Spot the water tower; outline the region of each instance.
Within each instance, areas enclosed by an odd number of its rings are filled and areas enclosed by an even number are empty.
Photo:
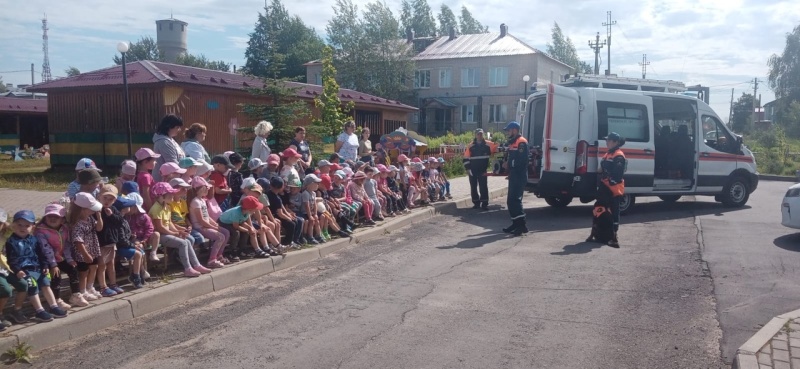
[[[188,23],[173,18],[156,21],[157,27],[157,45],[164,57],[164,60],[169,63],[175,63],[179,55],[185,55],[187,52],[187,31]]]

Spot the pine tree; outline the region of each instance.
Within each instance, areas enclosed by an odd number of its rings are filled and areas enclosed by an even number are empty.
[[[460,30],[462,34],[474,34],[487,33],[489,28],[483,25],[473,17],[470,11],[466,7],[462,5],[461,14],[459,18]]]
[[[322,138],[334,136],[339,132],[346,121],[353,118],[345,112],[354,110],[354,105],[352,101],[348,103],[346,107],[343,106],[339,96],[340,90],[339,84],[336,80],[337,72],[333,62],[333,49],[327,46],[323,51],[322,66],[323,64],[322,78],[323,93],[314,100],[316,107],[320,109],[320,117],[313,120],[311,129],[312,133]]]
[[[418,36],[427,37],[431,37],[436,35],[437,26],[431,9],[427,1],[428,0],[413,0],[412,6],[413,12],[412,23],[412,27]]]
[[[264,30],[264,42],[260,44],[259,54],[270,62],[263,64],[262,77],[263,86],[250,88],[250,93],[267,102],[262,104],[241,104],[242,111],[255,120],[266,120],[272,123],[274,127],[270,137],[275,139],[277,148],[284,148],[294,136],[293,129],[297,120],[310,116],[310,111],[307,103],[297,99],[298,88],[291,86],[291,79],[284,77],[286,56],[280,53],[281,46],[278,42],[277,30],[268,23]],[[244,133],[253,133],[253,127],[245,127],[238,130]]]
[[[439,25],[439,35],[448,35],[451,28],[455,30],[456,33],[459,33],[459,26],[455,16],[450,7],[449,8],[446,4],[442,4],[438,17]]]

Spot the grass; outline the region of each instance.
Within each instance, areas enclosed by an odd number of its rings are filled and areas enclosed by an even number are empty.
[[[25,342],[21,342],[6,351],[1,357],[3,362],[9,365],[16,363],[22,363],[31,364],[33,357],[31,353],[33,348]]]
[[[67,169],[51,169],[49,159],[29,159],[17,162],[13,160],[7,155],[0,155],[0,188],[7,188],[44,191],[62,192],[66,191],[68,185],[75,177],[74,171]]]
[[[783,130],[777,127],[774,127],[768,130],[758,131],[744,137],[744,144],[754,152],[758,171],[763,174],[794,176],[796,170],[800,169],[800,139],[788,137]]]

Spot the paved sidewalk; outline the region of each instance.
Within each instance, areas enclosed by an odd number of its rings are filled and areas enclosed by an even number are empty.
[[[740,369],[800,369],[800,310],[796,310],[775,317],[766,324],[754,335],[738,349],[733,367]]]
[[[38,216],[43,214],[45,206],[50,203],[57,201],[61,198],[64,192],[44,192],[27,190],[0,188],[0,207],[5,209],[10,218],[16,212],[20,210],[32,210]]]

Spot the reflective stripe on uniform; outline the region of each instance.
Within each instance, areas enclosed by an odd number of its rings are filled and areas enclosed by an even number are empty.
[[[474,156],[470,157],[470,159],[488,159],[491,157],[489,156]]]

